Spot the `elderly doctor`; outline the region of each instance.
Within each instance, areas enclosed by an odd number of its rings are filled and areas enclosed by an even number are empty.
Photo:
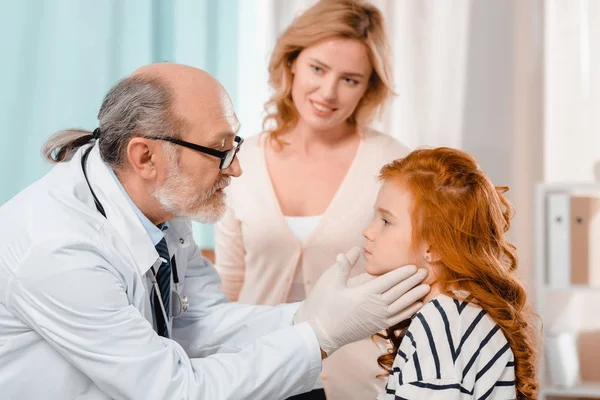
[[[324,273],[305,302],[271,307],[229,303],[219,289],[220,281],[212,265],[201,254],[193,240],[190,219],[214,223],[224,211],[224,187],[242,172],[235,155],[244,141],[235,134],[239,127],[229,96],[216,80],[201,70],[174,64],[155,64],[142,68],[110,89],[99,111],[99,128],[92,132],[67,130],[52,137],[43,151],[58,164],[49,173],[0,207],[0,219],[4,228],[0,232],[0,397],[6,399],[280,399],[311,390],[320,372],[322,358],[349,342],[356,341],[407,318],[421,306],[418,300],[429,290],[414,266],[407,266],[382,277],[361,280],[355,285],[347,285],[348,275],[359,254],[357,249],[339,257],[336,263]]]

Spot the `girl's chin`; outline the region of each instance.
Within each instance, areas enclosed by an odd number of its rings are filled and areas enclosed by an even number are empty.
[[[385,272],[375,266],[374,266],[368,262],[367,262],[365,266],[365,269],[368,274],[375,276],[379,276],[384,274]]]

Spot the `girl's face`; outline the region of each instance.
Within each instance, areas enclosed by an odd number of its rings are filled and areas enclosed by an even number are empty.
[[[294,104],[300,116],[301,122],[306,124],[315,131],[325,131],[337,127],[346,122],[353,113],[367,90],[372,69],[366,46],[359,40],[333,37],[321,41],[303,50],[292,64],[293,81],[292,90],[292,96]]]
[[[429,247],[426,243],[416,243],[413,247],[413,231],[411,218],[412,208],[412,196],[398,181],[384,181],[377,198],[375,206],[375,214],[372,223],[364,230],[363,235],[366,239],[365,247],[366,271],[372,275],[380,275],[405,265],[427,266],[424,259]]]

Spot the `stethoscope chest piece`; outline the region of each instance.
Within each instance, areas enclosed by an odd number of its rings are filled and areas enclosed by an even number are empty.
[[[189,301],[188,297],[180,292],[176,286],[176,289],[172,291],[171,301],[172,313],[173,318],[178,317],[189,309]]]

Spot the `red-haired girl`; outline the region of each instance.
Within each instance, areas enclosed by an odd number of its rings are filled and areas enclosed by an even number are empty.
[[[417,150],[381,169],[380,179],[383,183],[375,205],[375,218],[363,234],[367,240],[365,246],[366,270],[373,275],[380,275],[400,265],[413,264],[428,270],[431,293],[422,301],[425,305],[413,318],[387,330],[387,337],[393,346],[389,353],[379,357],[378,362],[389,374],[386,390],[378,399],[537,399],[538,382],[536,377],[535,330],[524,287],[516,277],[517,259],[514,246],[504,237],[510,226],[512,207],[502,194],[508,189],[495,187],[470,155],[456,149],[439,148]]]

